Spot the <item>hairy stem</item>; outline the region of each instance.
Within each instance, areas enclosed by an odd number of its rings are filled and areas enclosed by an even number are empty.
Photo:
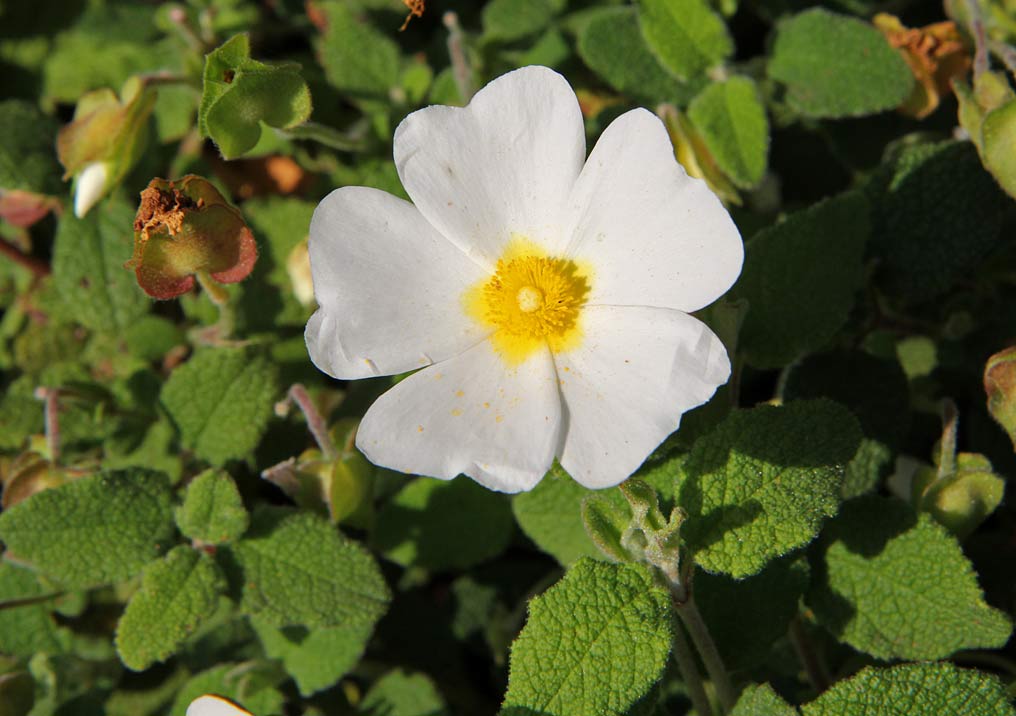
[[[472,73],[465,50],[462,31],[458,21],[458,15],[452,11],[444,12],[442,20],[449,33],[447,44],[455,81],[463,102],[468,102],[471,98],[475,91],[472,82]]]
[[[309,140],[339,151],[352,152],[362,151],[367,147],[364,138],[348,135],[328,126],[314,122],[307,122],[287,129],[275,129],[279,135],[289,139],[300,140]]]
[[[329,459],[337,458],[337,453],[329,435],[326,421],[317,409],[302,383],[296,383],[290,387],[287,395],[290,400],[296,404],[304,415],[310,431],[324,456]]]
[[[735,705],[737,698],[733,685],[718,650],[690,593],[685,601],[675,603],[679,615],[702,659],[708,674],[715,687],[723,712],[728,714]]]
[[[219,319],[213,330],[217,341],[222,341],[230,336],[234,327],[234,314],[229,295],[225,288],[214,281],[206,271],[198,271],[196,275],[198,282],[205,293],[218,309],[219,313]]]
[[[684,630],[680,623],[674,623],[673,654],[681,675],[688,689],[689,695],[696,713],[700,716],[712,716],[712,708],[696,663],[693,650],[685,635]]]
[[[828,689],[831,684],[831,678],[819,654],[815,650],[799,614],[791,620],[788,633],[789,638],[800,663],[804,669],[809,682],[818,695]]]

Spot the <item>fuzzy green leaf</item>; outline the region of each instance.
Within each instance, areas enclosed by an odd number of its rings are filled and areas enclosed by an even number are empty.
[[[468,478],[460,477],[448,482],[427,478],[420,478],[409,483],[379,512],[373,537],[374,546],[387,558],[404,566],[416,566],[436,570],[470,567],[498,555],[507,547],[512,535],[512,518],[510,504],[506,497],[482,487]]]
[[[723,21],[706,0],[639,0],[641,28],[647,43],[663,65],[677,77],[686,80],[719,63],[733,52],[733,44]]]
[[[7,100],[0,103],[0,189],[8,191],[19,190],[44,194],[61,194],[60,170],[55,151],[56,123],[30,103],[19,100]]]
[[[101,473],[76,480],[60,487],[40,492],[0,514],[0,538],[8,549],[7,556],[27,563],[66,587],[85,588],[123,580],[140,572],[145,565],[165,550],[174,532],[171,507],[172,493],[165,474],[141,469]]]
[[[194,451],[197,456],[215,465],[221,465],[231,459],[245,458],[256,447],[272,414],[273,405],[278,392],[276,367],[263,357],[238,348],[219,348],[203,350],[174,371],[164,385],[160,397],[161,402],[180,431],[183,444]]]
[[[530,602],[528,622],[511,648],[509,684],[503,714],[537,713],[546,716],[570,716],[574,714],[600,714],[604,716],[625,714],[657,682],[669,656],[672,641],[670,592],[656,583],[648,568],[639,565],[599,563],[588,559],[578,561],[559,583]]]
[[[803,716],[895,716],[899,714],[914,716],[1012,716],[1016,713],[1010,702],[1004,687],[997,677],[971,670],[960,669],[949,663],[929,663],[925,664],[904,664],[886,668],[867,667],[852,678],[838,682],[814,701],[802,707]]]
[[[440,716],[446,713],[444,701],[431,679],[421,673],[411,673],[396,669],[384,675],[373,684],[361,703],[361,711],[368,714],[383,714],[387,716]]]
[[[281,128],[292,127],[307,120],[311,113],[311,96],[296,64],[271,65],[251,59],[248,35],[237,35],[206,56],[203,80],[203,93],[199,107],[198,124],[203,136],[211,137],[226,160],[238,157],[253,148],[261,138],[261,124]]]
[[[759,97],[757,86],[750,78],[735,76],[725,81],[711,84],[693,100],[688,109],[688,117],[699,132],[720,169],[739,186],[747,188],[758,184],[765,173],[769,146],[769,127],[765,109]]]
[[[53,609],[53,602],[43,601],[13,606],[17,602],[39,598],[53,592],[39,584],[36,574],[30,570],[10,564],[0,563],[0,654],[30,657],[38,653],[62,653],[70,647],[70,634],[66,629],[57,625],[50,613]]]
[[[742,693],[730,715],[733,716],[798,716],[798,711],[785,702],[772,688],[769,684],[749,685]]]
[[[846,503],[840,516],[830,524],[823,537],[825,547],[815,568],[816,576],[807,599],[821,623],[845,642],[859,650],[882,659],[934,659],[947,657],[959,649],[1001,647],[1012,633],[1009,618],[985,603],[972,567],[954,538],[928,515],[916,517],[909,506],[898,500],[867,496]]]
[[[327,79],[334,87],[353,96],[374,99],[387,99],[389,91],[398,84],[400,64],[399,46],[385,35],[379,32],[364,19],[357,16],[347,2],[332,0],[319,4],[327,19],[326,29],[317,42],[318,55]]]
[[[764,663],[777,640],[786,635],[790,622],[798,613],[800,599],[808,585],[808,571],[806,561],[786,556],[771,563],[759,574],[740,580],[704,572],[698,573],[694,579],[695,599],[726,664],[731,669],[746,669]]]
[[[249,518],[236,485],[228,473],[220,470],[208,470],[196,477],[188,484],[183,503],[176,511],[176,521],[180,530],[186,537],[210,544],[220,544],[233,541],[245,532],[249,523]]]
[[[111,200],[95,206],[84,219],[77,219],[72,212],[65,212],[59,223],[53,251],[53,278],[63,308],[69,316],[79,323],[96,331],[121,334],[135,321],[147,313],[151,304],[136,282],[131,272],[124,270],[123,264],[132,254],[134,211],[121,200]]]
[[[358,544],[342,536],[336,527],[316,515],[283,508],[263,507],[254,514],[250,529],[245,537],[228,548],[242,571],[242,610],[277,626],[296,624],[309,626],[372,625],[387,609],[390,593],[372,556]]]
[[[634,8],[603,8],[597,10],[582,27],[578,39],[578,53],[587,66],[600,76],[617,91],[624,92],[644,101],[677,101],[681,99],[690,99],[690,93],[681,82],[669,75],[646,45]]]
[[[862,437],[856,420],[848,410],[827,400],[794,402],[782,407],[766,406],[732,412],[715,430],[696,442],[686,462],[682,465],[677,502],[689,515],[681,531],[698,564],[708,571],[725,573],[739,579],[759,572],[769,561],[813,540],[825,518],[836,514],[845,466],[856,451]]]
[[[789,216],[786,220],[759,233],[747,243],[744,270],[733,292],[750,303],[739,340],[751,365],[763,368],[782,367],[804,354],[825,346],[845,322],[863,280],[862,260],[869,227],[867,202],[860,193],[848,193]]]
[[[545,552],[552,556],[565,566],[569,566],[582,557],[602,558],[601,554],[586,533],[582,516],[582,501],[591,492],[572,479],[559,465],[555,464],[533,490],[515,495],[512,499],[512,506],[519,528]],[[623,497],[618,493],[616,499],[620,507],[624,503]],[[611,494],[617,491],[606,491]]]
[[[510,42],[538,33],[549,24],[554,14],[554,8],[550,0],[492,0],[483,7],[482,18],[485,40]]]
[[[267,656],[281,661],[287,673],[293,677],[301,694],[307,696],[332,686],[360,660],[373,630],[372,624],[354,624],[332,627],[317,627],[312,629],[302,626],[288,626],[278,627],[260,618],[252,618],[251,623],[259,638]]]
[[[151,563],[144,571],[139,589],[131,598],[117,626],[116,647],[122,661],[130,670],[141,671],[173,655],[180,645],[215,611],[225,583],[219,568],[208,555],[181,544],[173,549],[161,560]]]
[[[796,15],[779,24],[768,68],[769,77],[787,85],[787,102],[803,114],[813,117],[832,118],[864,115],[891,109],[901,105],[910,94],[914,81],[911,71],[900,53],[889,45],[883,34],[867,22],[815,8]]]

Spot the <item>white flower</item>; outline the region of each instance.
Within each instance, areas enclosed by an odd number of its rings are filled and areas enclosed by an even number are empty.
[[[355,443],[372,462],[400,471],[450,479],[462,472],[491,489],[514,493],[534,487],[556,458],[577,481],[590,488],[610,487],[626,479],[679,423],[681,414],[707,400],[729,377],[730,365],[722,342],[690,313],[722,296],[739,274],[744,252],[739,233],[723,206],[702,181],[689,178],[675,160],[667,132],[658,118],[642,108],[623,114],[604,131],[587,161],[582,117],[575,94],[563,77],[544,67],[526,67],[492,81],[464,108],[432,106],[408,115],[394,134],[394,156],[400,179],[415,205],[373,188],[347,187],[335,190],[315,209],[310,232],[310,258],[318,309],[307,324],[306,341],[314,364],[331,376],[347,380],[421,369],[380,396],[363,418]]]
[[[230,701],[218,696],[212,695],[204,695],[191,702],[186,712],[186,716],[252,716],[249,712],[237,706]]]

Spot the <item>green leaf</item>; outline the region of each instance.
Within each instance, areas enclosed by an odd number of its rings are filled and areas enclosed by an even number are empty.
[[[319,5],[326,17],[326,29],[316,44],[318,55],[328,81],[339,90],[354,96],[373,99],[387,99],[389,91],[398,84],[400,64],[399,46],[385,35],[379,32],[365,20],[357,17],[344,1],[333,0]]]
[[[202,135],[213,139],[225,159],[231,159],[242,155],[254,147],[260,139],[262,123],[271,127],[288,128],[304,122],[310,117],[312,105],[309,90],[299,71],[299,65],[292,63],[272,65],[251,59],[249,37],[241,33],[206,55],[203,79],[203,93],[199,107],[198,122]]]
[[[465,569],[497,556],[507,547],[512,535],[512,518],[509,500],[503,495],[491,491],[462,476],[450,481],[443,481],[425,477],[414,480],[401,489],[378,513],[372,543],[387,558],[404,566],[416,566],[434,570]]]
[[[688,109],[689,118],[702,137],[720,169],[740,187],[748,188],[759,183],[765,173],[769,146],[769,127],[765,109],[759,97],[757,86],[750,78],[735,76],[725,81],[708,85],[692,102]]]
[[[510,42],[538,33],[548,25],[554,16],[554,8],[550,0],[492,0],[483,7],[482,18],[485,40]]]
[[[916,517],[909,506],[898,500],[864,496],[846,503],[840,516],[829,525],[823,537],[824,546],[815,566],[816,574],[808,600],[820,622],[836,636],[857,649],[881,659],[934,659],[947,657],[959,649],[994,648],[1004,645],[1012,631],[1010,621],[1003,613],[985,604],[974,571],[955,539],[927,515]]]
[[[122,264],[132,256],[134,211],[122,200],[111,200],[99,204],[82,219],[76,218],[72,212],[65,212],[59,223],[53,251],[53,280],[65,312],[77,322],[96,331],[121,334],[134,322],[149,311],[151,303],[138,286],[131,272],[124,269]]]
[[[748,299],[749,307],[740,336],[741,346],[749,363],[760,368],[780,367],[827,344],[845,322],[862,282],[864,246],[869,232],[868,206],[863,195],[855,192],[841,195],[789,216],[779,224],[761,231],[747,243],[744,269],[733,291],[740,298]]]
[[[229,474],[220,470],[207,470],[196,477],[188,484],[183,503],[175,511],[176,522],[182,534],[189,538],[209,544],[222,544],[236,540],[245,532],[249,524],[249,516],[236,486]]]
[[[905,664],[884,668],[867,667],[852,678],[838,682],[814,701],[802,707],[803,716],[846,716],[857,714],[868,716],[895,716],[899,714],[915,716],[1012,716],[1016,713],[1011,704],[1004,687],[997,677],[972,670],[960,669],[949,663],[929,663],[925,664]]]
[[[621,715],[647,693],[660,677],[670,652],[672,615],[669,592],[658,584],[646,566],[627,564],[606,564],[587,559],[578,561],[560,582],[530,602],[528,622],[512,646],[508,689],[502,714],[542,714],[546,716],[568,716],[579,714]]]
[[[865,187],[873,208],[871,249],[879,259],[880,277],[889,291],[911,301],[928,300],[945,292],[957,282],[966,278],[999,243],[1006,214],[1012,203],[981,165],[975,147],[969,142],[947,141],[906,147]]]
[[[862,351],[837,351],[807,358],[791,368],[783,385],[782,394],[784,400],[827,397],[849,408],[859,420],[864,437],[860,449],[848,465],[842,493],[844,498],[851,498],[874,490],[892,467],[894,454],[905,436],[910,422],[910,394],[906,376],[897,362],[878,358]]]
[[[768,67],[769,76],[787,86],[787,102],[801,113],[811,117],[832,118],[865,115],[895,108],[908,98],[914,83],[913,76],[901,53],[891,47],[881,32],[867,22],[815,8],[801,13],[779,23]]]
[[[28,437],[43,430],[44,422],[42,404],[34,397],[35,379],[29,375],[23,375],[10,384],[5,386],[0,401],[0,450],[15,450],[21,447]]]
[[[0,102],[0,189],[8,191],[18,190],[51,195],[62,193],[60,178],[61,172],[55,152],[56,122],[42,113],[30,103],[13,99]]]
[[[292,624],[312,626],[371,625],[386,611],[390,596],[387,587],[372,556],[358,544],[342,536],[338,529],[322,518],[307,512],[295,512],[289,509],[263,506],[254,513],[250,529],[245,537],[228,548],[242,571],[242,610],[277,626]]]
[[[646,46],[634,8],[599,8],[582,27],[578,39],[577,49],[580,56],[587,66],[600,76],[613,88],[643,101],[675,101],[690,99],[691,93],[680,81],[670,76]]]
[[[721,62],[733,52],[733,44],[723,21],[706,0],[639,0],[640,20],[642,31],[648,45],[663,65],[678,78],[686,80]]]
[[[162,559],[145,567],[139,590],[131,597],[118,624],[115,641],[118,654],[125,665],[135,671],[141,671],[172,656],[178,648],[216,610],[220,594],[224,591],[225,582],[217,565],[206,553],[181,545],[172,550]]]
[[[302,696],[309,696],[333,685],[359,662],[373,631],[372,624],[354,624],[332,627],[317,627],[312,629],[302,626],[289,626],[279,627],[259,618],[252,618],[251,623],[259,638],[267,656],[281,661],[287,673],[293,677]]]
[[[387,716],[440,716],[446,713],[444,701],[431,679],[423,674],[407,672],[397,669],[386,673],[372,685],[360,705],[360,711],[369,714],[383,714]]]
[[[50,613],[53,609],[53,601],[42,601],[15,606],[20,600],[33,600],[54,592],[39,584],[36,574],[30,570],[6,563],[0,563],[0,654],[29,657],[39,653],[62,653],[69,649],[71,640],[69,632],[55,622]]]
[[[1005,105],[988,113],[985,117],[981,126],[982,136],[982,155],[986,167],[1010,196],[1016,197],[1016,161],[1012,148],[1016,142],[1016,101],[1011,101]]]
[[[191,702],[202,695],[211,694],[219,695],[237,703],[258,716],[283,713],[284,696],[278,690],[265,684],[257,678],[250,662],[238,664],[231,663],[221,664],[194,675],[177,693],[169,712],[171,716],[185,716],[188,707]]]
[[[512,496],[512,507],[520,528],[542,550],[556,559],[564,566],[569,566],[582,557],[602,558],[601,554],[587,534],[582,517],[582,501],[591,492],[573,479],[556,463],[533,490]],[[626,507],[626,503],[618,490],[601,492],[621,507]]]
[[[272,414],[274,401],[279,392],[276,367],[263,357],[238,348],[217,348],[203,350],[174,371],[163,386],[160,401],[180,431],[183,444],[194,451],[197,456],[215,465],[221,465],[232,459],[245,458],[256,448]]]
[[[790,622],[798,613],[800,599],[808,584],[808,571],[806,561],[789,557],[785,557],[771,563],[758,574],[738,581],[726,576],[699,572],[694,579],[695,600],[727,667],[733,669],[748,669],[764,663],[772,651],[774,643],[786,635]]]
[[[798,716],[797,710],[785,702],[772,688],[768,683],[759,685],[753,684],[745,688],[732,711],[730,716]]]
[[[166,549],[174,531],[171,506],[172,494],[165,474],[141,469],[101,473],[78,479],[60,487],[38,493],[0,514],[0,537],[7,549],[7,556],[24,562],[68,588],[86,588],[123,580],[140,572],[143,567]]]
[[[861,438],[856,419],[845,408],[827,400],[794,402],[782,407],[766,406],[734,411],[712,432],[697,441],[682,468],[677,502],[689,515],[681,531],[698,564],[709,572],[721,572],[739,579],[759,572],[768,562],[810,542],[818,532],[824,519],[837,513],[845,463],[855,454]]]

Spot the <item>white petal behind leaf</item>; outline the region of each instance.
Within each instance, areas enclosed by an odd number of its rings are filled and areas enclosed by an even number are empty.
[[[335,190],[318,205],[311,222],[309,250],[316,299],[320,307],[308,323],[305,335],[311,358],[319,368],[335,378],[350,379],[406,372],[456,355],[482,339],[489,330],[466,315],[461,298],[468,287],[485,277],[487,273],[437,233],[411,204],[379,190],[361,187],[347,187]]]
[[[634,109],[615,119],[602,134],[585,165],[569,201],[569,256],[593,266],[589,304],[656,306],[690,312],[702,308],[720,297],[737,280],[743,260],[743,245],[738,230],[723,205],[701,180],[690,178],[676,160],[670,140],[662,121],[645,109]]]
[[[500,76],[477,93],[466,108],[432,106],[410,114],[397,128],[394,139],[394,157],[402,184],[420,211],[435,228],[465,250],[486,262],[491,269],[513,233],[543,245],[553,254],[563,247],[563,210],[585,157],[585,135],[578,101],[567,81],[558,73],[543,67],[526,67]]]
[[[250,712],[243,709],[228,700],[218,696],[212,695],[204,695],[194,700],[188,707],[186,712],[186,716],[251,716]]]
[[[730,365],[724,345],[705,324],[686,314],[668,309],[600,306],[585,308],[583,319],[584,341],[577,349],[555,356],[564,404],[564,434],[559,458],[563,467],[577,481],[589,488],[603,488],[619,484],[637,469],[648,455],[678,426],[682,413],[707,401],[729,377]]]
[[[356,445],[373,463],[404,472],[450,479],[463,472],[490,489],[511,493],[531,489],[550,468],[559,439],[561,407],[556,375],[549,349],[543,349],[520,365],[508,367],[486,339],[463,354],[423,370],[403,380],[378,399],[366,413],[357,434]]]

